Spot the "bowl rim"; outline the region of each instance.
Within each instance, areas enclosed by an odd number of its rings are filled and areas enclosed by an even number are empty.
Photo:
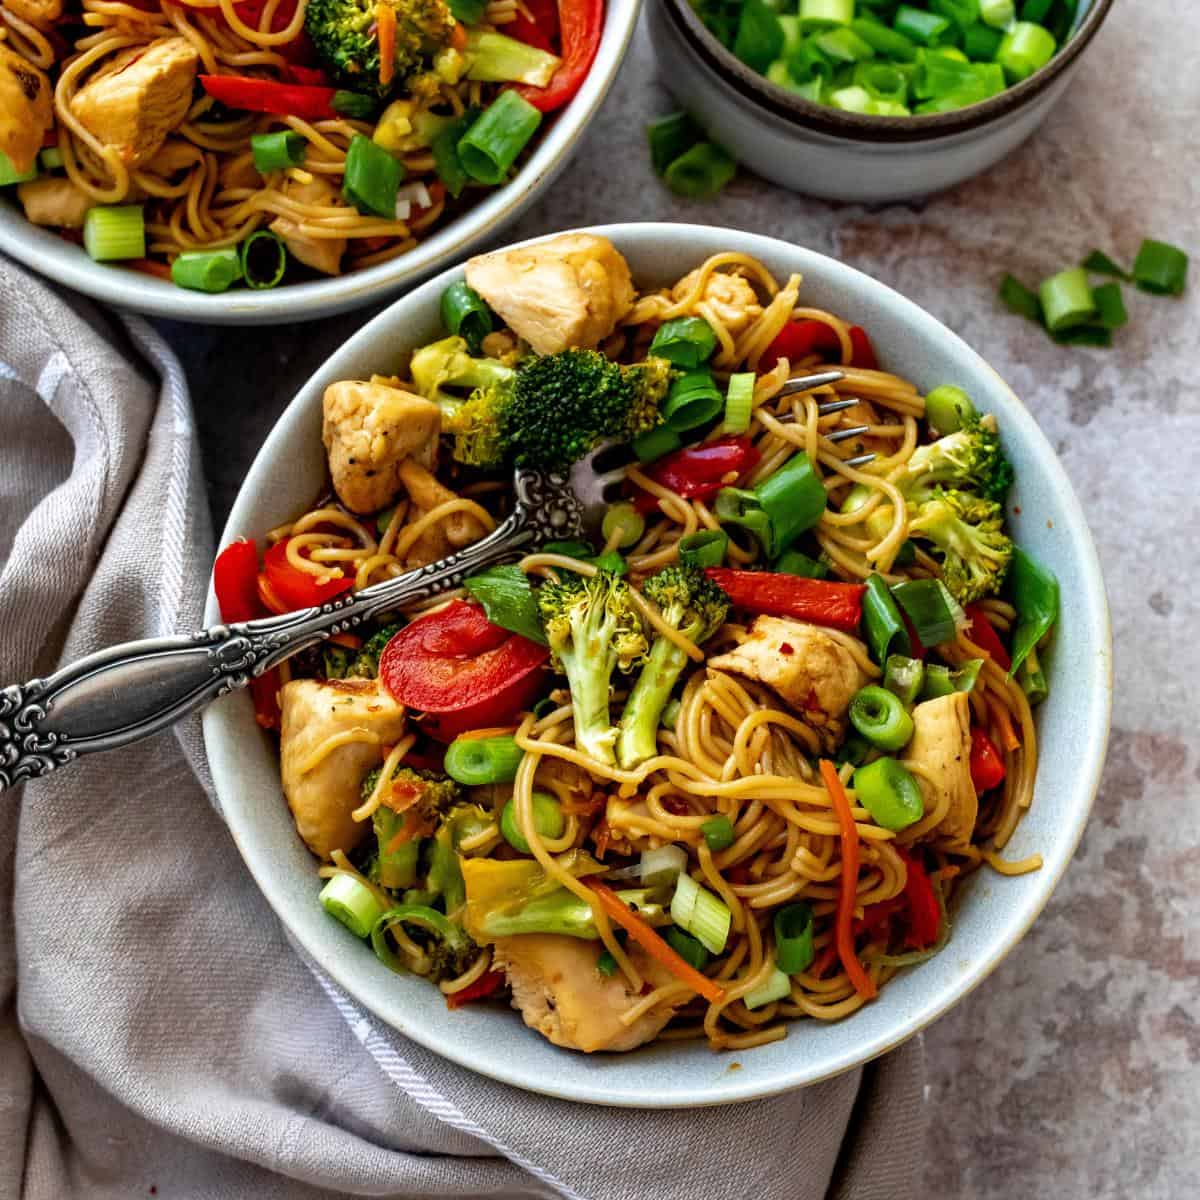
[[[624,61],[637,24],[642,0],[608,0],[601,46],[580,91],[544,131],[533,152],[514,178],[399,257],[352,273],[259,291],[243,288],[212,296],[179,287],[168,281],[91,260],[80,246],[72,245],[48,229],[29,224],[15,199],[0,204],[0,249],[37,272],[92,299],[151,316],[196,323],[233,324],[273,324],[320,319],[383,299],[458,260],[518,218],[550,185],[569,160],[609,92]]]
[[[352,956],[324,954],[276,890],[270,856],[257,857],[246,845],[246,828],[239,825],[238,745],[252,724],[213,705],[202,714],[205,748],[226,822],[250,873],[296,944],[347,994],[392,1029],[456,1064],[514,1087],[566,1100],[627,1108],[694,1108],[765,1098],[829,1079],[894,1049],[932,1023],[982,983],[1018,944],[1048,903],[1075,852],[1093,806],[1107,752],[1112,706],[1112,639],[1108,603],[1098,555],[1078,499],[1052,446],[1024,405],[979,354],[926,310],[885,284],[828,255],[763,235],[716,227],[658,222],[590,226],[561,232],[588,232],[611,238],[620,250],[623,239],[634,237],[650,242],[722,235],[730,245],[764,259],[797,250],[822,262],[822,269],[853,287],[885,293],[918,337],[934,334],[948,340],[975,368],[990,375],[1012,402],[1004,425],[1035,445],[1062,509],[1055,514],[1055,527],[1066,527],[1078,553],[1087,587],[1075,610],[1095,639],[1091,682],[1097,686],[1086,714],[1089,755],[1071,782],[1075,806],[1039,873],[1019,918],[983,947],[933,999],[922,1001],[877,1036],[832,1055],[820,1069],[811,1068],[802,1056],[765,1079],[725,1077],[682,1095],[677,1086],[661,1083],[653,1088],[614,1085],[611,1079],[593,1081],[586,1072],[564,1071],[562,1079],[523,1066],[519,1054],[481,1062],[468,1056],[450,1033],[387,1014],[372,999]],[[365,351],[379,353],[397,309],[433,307],[445,286],[462,275],[462,265],[445,270],[395,302],[356,332],[309,378],[286,407],[252,462],[221,536],[221,546],[249,532],[243,513],[253,511],[258,490],[247,485],[282,455],[292,429],[318,397],[326,376]],[[205,616],[209,624],[220,621],[210,579]],[[511,244],[515,247],[542,242],[553,232]]]
[[[986,100],[948,113],[892,118],[844,112],[808,100],[773,83],[738,60],[704,25],[687,0],[650,0],[663,6],[685,41],[708,68],[744,100],[795,127],[852,142],[893,144],[930,141],[966,132],[998,120],[1024,107],[1060,78],[1087,47],[1107,17],[1115,0],[1094,0],[1073,35],[1045,66],[1023,81]]]

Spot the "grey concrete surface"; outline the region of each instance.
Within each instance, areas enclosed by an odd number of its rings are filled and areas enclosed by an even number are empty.
[[[1184,300],[1158,299],[1126,291],[1132,319],[1111,351],[1060,348],[996,304],[994,287],[1007,269],[1033,283],[1099,246],[1128,261],[1145,235],[1180,242],[1200,257],[1200,6],[1161,0],[1120,0],[1062,105],[1037,137],[989,174],[924,203],[871,210],[806,200],[743,174],[715,203],[684,203],[665,192],[650,175],[642,131],[647,118],[670,108],[644,30],[592,130],[558,184],[513,231],[513,238],[590,222],[655,219],[730,225],[788,238],[842,258],[913,297],[975,345],[1022,396],[1058,449],[1089,514],[1107,577],[1117,643],[1114,730],[1101,796],[1076,860],[1052,903],[1021,946],[977,992],[930,1030],[929,1195],[987,1200],[1038,1194],[1093,1200],[1174,1200],[1200,1196],[1200,727],[1192,692],[1200,675],[1200,551],[1198,547],[1200,455],[1200,263]],[[310,326],[236,331],[164,326],[187,367],[194,387],[214,514],[222,521],[249,459],[297,384],[369,314],[357,314]]]

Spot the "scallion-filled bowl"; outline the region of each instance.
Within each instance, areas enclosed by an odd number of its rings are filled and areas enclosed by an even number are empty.
[[[715,1104],[770,1095],[835,1075],[893,1048],[928,1024],[981,982],[1021,938],[1049,898],[1070,859],[1090,809],[1104,758],[1111,700],[1110,635],[1104,587],[1084,515],[1051,448],[1021,403],[977,354],[928,314],[875,280],[822,255],[771,239],[725,229],[665,224],[632,224],[588,231],[609,238],[628,264],[639,294],[671,284],[714,255],[730,252],[754,257],[778,280],[799,274],[801,301],[868,330],[881,367],[909,380],[923,393],[951,380],[996,420],[1017,480],[1008,504],[1008,525],[1020,545],[1058,578],[1064,600],[1060,624],[1041,662],[1052,697],[1037,712],[1039,755],[1032,803],[1004,850],[1010,860],[1040,855],[1040,867],[1018,876],[975,874],[954,900],[950,942],[921,966],[895,974],[873,999],[840,1021],[791,1021],[783,1039],[719,1057],[702,1041],[656,1041],[628,1053],[577,1054],[547,1042],[501,1004],[474,1004],[450,1012],[440,991],[416,975],[396,973],[316,902],[320,882],[281,792],[278,744],[257,725],[250,696],[232,696],[210,708],[203,719],[207,750],[225,816],[245,861],[267,899],[301,945],[349,994],[397,1030],[458,1063],[519,1087],[579,1101],[636,1107],[681,1107]],[[296,519],[328,485],[322,436],[323,395],[332,383],[394,374],[408,351],[443,336],[441,301],[448,286],[464,278],[455,267],[396,303],[353,337],[302,389],[264,445],[232,510],[221,544],[258,537]],[[218,597],[212,595],[206,617],[219,620]]]
[[[948,188],[989,168],[1029,138],[1060,99],[1111,8],[1112,0],[1079,0],[1070,23],[1070,32],[1046,59],[1042,37],[1034,39],[1036,52],[1026,61],[1020,43],[1005,75],[1007,86],[983,100],[937,112],[938,103],[922,102],[911,115],[887,115],[890,106],[850,78],[841,90],[843,107],[810,99],[790,80],[784,82],[764,57],[781,52],[772,44],[739,47],[751,61],[761,51],[760,71],[742,61],[709,30],[689,0],[651,0],[647,14],[666,85],[714,141],[727,148],[737,160],[768,179],[799,192],[829,199],[872,203],[910,199]],[[889,51],[867,45],[848,27],[834,27],[827,32],[852,44],[828,47],[833,54],[870,55],[863,63],[887,63]],[[859,4],[848,9],[885,39],[873,14],[878,7]],[[902,38],[924,54],[917,28]],[[933,86],[940,98],[954,100],[952,84],[944,90],[936,81]],[[989,44],[977,54],[999,52]],[[917,15],[947,20],[919,9]],[[990,34],[998,32],[980,23],[977,27]],[[785,4],[788,15],[799,6]]]

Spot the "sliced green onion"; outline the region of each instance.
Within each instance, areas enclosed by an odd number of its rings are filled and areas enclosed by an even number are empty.
[[[686,566],[701,568],[720,566],[724,559],[729,540],[728,535],[722,530],[703,529],[681,538],[677,544],[680,562]]]
[[[824,55],[835,63],[857,63],[874,57],[875,52],[871,45],[859,36],[849,27],[843,27],[814,35],[812,40],[815,47]]]
[[[1095,299],[1084,268],[1076,267],[1059,273],[1044,281],[1039,288],[1039,297],[1046,327],[1052,334],[1075,326],[1088,323],[1096,314]]]
[[[365,938],[370,935],[375,924],[384,911],[372,890],[351,874],[339,873],[330,878],[319,894],[319,900],[327,912],[338,920],[357,937]]]
[[[678,876],[670,908],[672,918],[683,930],[698,939],[711,954],[723,953],[727,941],[732,918],[731,910],[719,898],[700,886],[685,872]]]
[[[873,751],[871,744],[864,738],[856,732],[851,732],[846,737],[835,755],[835,762],[839,767],[847,763],[856,766],[861,765]]]
[[[876,748],[887,751],[899,750],[905,746],[911,738],[914,731],[914,723],[900,698],[886,688],[868,684],[853,697],[849,707],[849,717],[853,727]]]
[[[4,152],[0,150],[0,186],[6,186],[35,179],[38,174],[38,166],[36,156],[27,170],[23,171],[18,170],[13,162]]]
[[[916,60],[917,44],[902,33],[890,28],[875,18],[865,16],[857,18],[851,22],[850,28],[879,54],[895,61],[910,62]]]
[[[462,162],[458,148],[460,141],[478,118],[479,109],[471,109],[447,125],[434,139],[430,148],[436,173],[452,197],[458,198],[470,182],[470,178]]]
[[[883,577],[873,573],[866,581],[866,590],[863,596],[863,625],[868,646],[875,662],[882,666],[893,653],[908,655],[912,652],[911,642],[897,602]]]
[[[1042,319],[1041,303],[1037,294],[1010,274],[1006,274],[999,287],[999,297],[1009,310],[1019,315],[1040,323]]]
[[[773,921],[775,940],[775,958],[779,969],[789,976],[802,972],[810,966],[814,957],[814,919],[812,909],[808,903],[801,901],[784,906],[776,911]]]
[[[389,153],[361,134],[355,134],[351,140],[346,156],[342,193],[344,198],[364,215],[375,215],[394,221],[396,217],[396,202],[398,190],[405,173],[403,165]]]
[[[1047,682],[1038,658],[1036,648],[1030,650],[1017,670],[1016,678],[1026,696],[1031,708],[1036,707],[1048,697],[1049,691]]]
[[[51,171],[61,169],[66,165],[61,148],[57,146],[51,146],[42,150],[39,155],[39,163],[44,170]]]
[[[981,22],[968,27],[963,33],[963,50],[969,59],[979,62],[992,62],[1003,40],[1003,32]]]
[[[891,64],[865,61],[857,64],[854,73],[855,84],[863,88],[876,100],[889,100],[901,103],[907,103],[909,84],[905,74]]]
[[[1113,343],[1112,331],[1102,325],[1090,323],[1048,334],[1052,340],[1059,345],[1078,346],[1089,346],[1109,349]]]
[[[900,583],[891,589],[893,595],[912,623],[918,639],[923,646],[932,647],[953,639],[957,632],[961,607],[956,603],[939,579],[919,579]]]
[[[561,836],[565,827],[565,820],[559,801],[554,797],[542,792],[533,792],[532,797],[532,811],[534,828],[541,837],[553,839]],[[501,813],[500,830],[503,837],[513,848],[526,855],[531,853],[530,846],[518,822],[514,800],[510,799],[504,806]]]
[[[958,61],[943,52],[923,52],[914,85],[914,93],[921,99],[935,98],[967,92],[981,100],[1004,90],[1003,71],[995,64],[979,64]]]
[[[336,90],[330,102],[333,109],[341,115],[358,120],[370,120],[378,112],[379,102],[372,96],[347,90]]]
[[[672,925],[666,929],[663,936],[672,949],[691,966],[698,970],[702,970],[707,964],[709,960],[708,950],[695,938],[686,933],[677,926]]]
[[[1110,331],[1124,326],[1128,321],[1128,315],[1124,302],[1120,284],[1116,282],[1110,282],[1094,289],[1094,300],[1100,325]]]
[[[962,389],[953,385],[940,385],[927,394],[925,402],[925,419],[936,433],[943,436],[961,430],[965,421],[978,417],[977,411],[969,395]]]
[[[250,142],[255,168],[262,174],[302,164],[305,160],[308,144],[303,135],[287,130],[251,135]]]
[[[672,192],[687,198],[706,199],[716,195],[732,180],[736,172],[736,162],[724,149],[710,142],[699,142],[672,162],[664,173],[664,181]]]
[[[464,580],[464,587],[472,597],[482,605],[489,622],[543,645],[547,643],[538,612],[536,599],[528,576],[516,564],[507,564],[489,568]],[[582,557],[591,557],[591,546],[585,546]]]
[[[829,574],[829,565],[825,562],[814,558],[795,548],[788,548],[774,564],[774,570],[779,573],[814,579],[826,579]]]
[[[725,413],[722,427],[728,434],[743,434],[749,429],[752,411],[756,375],[752,372],[731,374],[728,382],[725,403]]]
[[[617,537],[616,545],[618,549],[629,549],[637,543],[645,532],[645,519],[630,502],[622,501],[609,506],[604,515],[601,527],[601,534],[606,543]]]
[[[513,782],[524,755],[511,734],[483,738],[456,738],[445,751],[445,771],[452,779],[466,786],[477,786]]]
[[[1016,19],[1016,11],[1015,0],[980,0],[980,18],[982,22],[994,28],[1003,30],[1008,28]]]
[[[800,0],[799,11],[800,26],[806,32],[816,29],[826,29],[836,26],[847,26],[854,18],[854,0]]]
[[[916,560],[916,544],[913,539],[906,539],[901,545],[895,556],[893,566],[906,566],[913,565]]]
[[[1111,275],[1127,282],[1132,280],[1131,274],[1115,263],[1112,259],[1099,249],[1094,249],[1083,261],[1081,265],[1088,271],[1095,274]]]
[[[703,138],[703,132],[687,113],[681,111],[670,114],[647,125],[647,134],[650,148],[652,165],[656,173],[662,175],[670,164]]]
[[[687,853],[681,846],[669,844],[660,847],[643,851],[640,858],[639,874],[641,882],[648,887],[656,887],[674,884],[687,867]]]
[[[441,296],[440,307],[443,324],[450,334],[461,336],[467,341],[472,353],[478,354],[483,339],[494,327],[491,310],[479,294],[464,281],[460,280],[448,286]]]
[[[827,506],[827,494],[819,476],[806,454],[802,452],[796,454],[782,467],[756,486],[754,492],[763,510],[769,518],[773,537],[772,556],[776,556],[789,546],[798,536],[818,523]]]
[[[777,15],[763,0],[743,0],[732,50],[735,57],[757,72],[762,73],[783,50],[785,41],[784,31]]]
[[[659,425],[634,437],[631,443],[631,447],[638,461],[642,463],[650,463],[682,447],[682,440],[677,432],[666,425]]]
[[[752,1010],[783,999],[791,995],[791,984],[788,976],[776,966],[766,981],[749,990],[741,999],[745,1007]]]
[[[1148,239],[1143,241],[1133,266],[1133,277],[1138,288],[1151,294],[1179,296],[1184,292],[1189,261],[1188,257],[1183,251],[1168,243]]]
[[[445,915],[430,906],[406,903],[383,912],[370,930],[371,945],[378,959],[392,970],[401,973],[405,972],[404,964],[388,943],[387,934],[393,925],[412,923],[443,943],[452,944],[460,941],[464,936],[460,928],[449,921]]]
[[[952,21],[958,28],[960,32],[964,33],[973,25],[978,22],[980,13],[979,0],[929,0],[929,8],[934,12]]]
[[[648,356],[663,358],[674,365],[687,370],[698,368],[708,361],[717,346],[717,336],[707,321],[698,317],[686,317],[665,322],[657,330],[648,350]]]
[[[1056,0],[1024,0],[1020,12],[1020,20],[1040,24],[1045,24],[1045,19],[1054,5]]]
[[[606,977],[611,977],[617,971],[618,965],[617,961],[610,951],[606,949],[599,954],[597,961],[597,971],[602,975]]]
[[[831,106],[840,110],[860,114],[869,114],[873,101],[871,95],[866,89],[860,86],[851,86],[844,88],[836,89],[830,93],[829,100]]]
[[[1060,608],[1060,589],[1058,581],[1053,573],[1041,565],[1019,546],[1015,546],[1008,581],[1012,602],[1017,612],[1017,624],[1012,637],[1012,665],[1010,677],[1014,674],[1031,651],[1040,644],[1057,620]]]
[[[664,708],[659,721],[660,726],[665,729],[671,730],[675,729],[682,706],[680,700],[676,698],[672,698]]]
[[[730,524],[744,528],[756,538],[767,557],[773,557],[776,550],[770,519],[763,509],[755,492],[745,489],[726,487],[718,491],[713,510],[714,514],[723,525]]]
[[[894,29],[919,45],[930,47],[937,46],[950,39],[954,33],[954,27],[951,21],[941,15],[901,4],[897,10],[893,23]]]
[[[94,261],[111,261],[145,257],[145,230],[143,208],[139,205],[95,206],[87,211],[84,222],[83,237],[85,249]]]
[[[802,85],[815,81],[823,81],[831,79],[834,73],[834,64],[816,48],[811,40],[805,40],[787,59],[787,65],[790,75],[798,84]]]
[[[886,662],[884,676],[884,687],[893,694],[906,706],[914,704],[920,693],[925,674],[925,665],[921,660],[901,655],[890,655]]]
[[[232,246],[212,251],[189,251],[180,254],[171,265],[171,279],[177,286],[208,293],[220,293],[225,291],[243,274],[238,250]]]
[[[877,825],[892,831],[899,831],[919,821],[924,814],[924,802],[920,786],[909,770],[895,758],[881,757],[873,762],[857,768],[852,776],[852,784],[857,802],[869,812]]]
[[[719,815],[701,823],[700,830],[709,849],[714,853],[726,849],[733,844],[735,837],[733,823],[727,816]]]
[[[501,183],[521,152],[536,132],[542,121],[543,114],[514,90],[502,92],[472,125],[458,143],[457,149],[461,163],[470,177],[480,182],[493,185]]]
[[[710,372],[705,368],[687,371],[672,382],[660,410],[664,422],[669,428],[681,433],[708,423],[721,411],[723,400]]]
[[[282,240],[270,230],[260,229],[249,235],[239,247],[243,278],[249,288],[261,290],[273,288],[283,279],[287,265],[287,250]]]
[[[920,696],[921,702],[960,692],[972,692],[983,664],[983,659],[974,659],[966,662],[957,670],[944,665],[933,663],[926,665]]]
[[[1026,22],[1017,22],[1005,34],[994,60],[1004,69],[1007,78],[1015,82],[1024,80],[1047,64],[1053,56],[1057,47],[1054,37],[1042,26]]]

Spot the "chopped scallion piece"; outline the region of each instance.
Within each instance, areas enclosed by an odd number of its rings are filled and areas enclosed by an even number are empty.
[[[1097,249],[1090,253],[1081,265],[1088,271],[1095,274],[1111,275],[1127,282],[1132,281],[1132,276],[1101,251]]]
[[[565,827],[565,818],[557,798],[541,792],[533,792],[532,797],[532,812],[534,828],[541,837],[553,839],[561,836]],[[504,806],[501,813],[500,830],[505,840],[516,850],[527,855],[531,853],[530,846],[518,822],[514,800],[510,799]]]
[[[681,873],[678,877],[670,908],[672,918],[679,927],[696,938],[710,953],[719,954],[723,952],[727,941],[732,918],[731,911],[719,898],[700,886],[687,873]]]
[[[980,0],[980,18],[982,22],[994,28],[1003,30],[1008,28],[1016,19],[1016,11],[1015,0]]]
[[[727,534],[722,530],[703,529],[681,538],[678,543],[679,558],[682,565],[700,568],[719,566],[723,562],[729,539]]]
[[[220,293],[225,291],[243,274],[238,250],[233,246],[211,251],[190,251],[181,253],[171,265],[171,279],[177,286],[208,293]]]
[[[727,816],[719,815],[706,821],[700,826],[700,830],[710,851],[715,853],[728,848],[733,842],[735,837],[733,824]]]
[[[904,702],[893,692],[877,685],[868,685],[860,690],[852,699],[849,709],[850,721],[860,734],[879,750],[890,751],[902,749],[912,737],[914,730],[914,722],[904,706]]]
[[[829,567],[826,562],[816,559],[795,548],[788,548],[774,565],[775,572],[813,579],[826,579],[829,574]]]
[[[287,267],[287,250],[281,239],[270,230],[260,229],[251,234],[241,244],[240,253],[243,277],[250,288],[261,290],[272,288],[282,281]]]
[[[894,29],[917,44],[928,47],[938,46],[951,39],[954,34],[954,27],[951,21],[941,15],[907,5],[901,3],[892,22]]]
[[[1124,326],[1128,321],[1128,315],[1124,302],[1120,284],[1116,282],[1111,282],[1094,289],[1094,298],[1100,326],[1110,331]]]
[[[331,107],[338,113],[351,119],[368,120],[376,114],[379,106],[378,101],[372,96],[347,90],[336,90],[332,98]]]
[[[374,215],[395,221],[397,192],[406,170],[399,161],[367,137],[355,133],[347,150],[342,190],[344,198],[364,215]]]
[[[1047,64],[1053,56],[1057,48],[1055,40],[1048,30],[1039,25],[1027,22],[1017,22],[1005,34],[1000,47],[996,53],[995,60],[1004,70],[1007,77],[1015,83],[1024,80]]]
[[[495,185],[501,183],[542,122],[542,113],[515,91],[509,90],[501,93],[468,130],[458,143],[458,155],[468,175],[482,183]]]
[[[752,372],[731,374],[728,383],[725,404],[725,413],[722,427],[727,434],[743,434],[749,429],[753,406],[753,400],[756,375]]]
[[[921,660],[901,655],[890,655],[885,666],[884,687],[899,698],[906,707],[915,703],[923,685],[925,673],[925,665]]]
[[[677,449],[683,444],[679,434],[664,423],[634,437],[631,443],[632,450],[640,463],[652,462]]]
[[[901,762],[892,757],[882,757],[869,764],[856,768],[852,780],[856,801],[870,813],[876,824],[888,830],[899,831],[919,821],[924,814],[924,801],[921,789],[915,778]]]
[[[791,984],[788,976],[776,966],[766,981],[751,989],[742,998],[743,1003],[747,1009],[756,1009],[790,996]]]
[[[743,0],[732,52],[737,58],[755,71],[762,73],[783,51],[785,40],[784,30],[775,11],[762,0]]]
[[[640,860],[640,880],[646,887],[655,887],[673,884],[687,868],[687,853],[681,846],[670,844],[664,846],[643,851]]]
[[[724,149],[710,142],[699,142],[670,164],[664,174],[664,181],[672,192],[690,199],[706,199],[716,195],[732,180],[736,172],[736,162]]]
[[[703,138],[703,132],[691,117],[685,112],[679,111],[656,120],[646,127],[650,149],[652,165],[656,173],[662,175],[671,163]]]
[[[812,41],[814,46],[827,58],[836,63],[854,63],[873,58],[875,53],[870,44],[860,37],[850,27],[842,27],[814,35]]]
[[[1133,266],[1133,277],[1138,288],[1152,294],[1178,296],[1184,292],[1189,261],[1188,257],[1183,251],[1168,243],[1148,239],[1143,241]]]
[[[667,426],[680,433],[706,424],[714,418],[722,408],[723,400],[710,372],[704,368],[687,372],[673,381],[661,409],[663,419]]]
[[[300,166],[305,160],[308,144],[303,135],[289,130],[251,135],[250,142],[255,168],[263,174],[293,166]]]
[[[854,0],[800,0],[799,9],[799,17],[801,29],[806,32],[826,29],[837,26],[846,26],[854,19]]]
[[[513,782],[524,754],[510,734],[483,738],[460,737],[454,740],[446,750],[444,763],[446,774],[463,786],[478,786]]]
[[[608,506],[602,519],[601,534],[607,544],[616,536],[616,548],[626,550],[636,545],[645,531],[645,519],[630,502],[622,501]]]
[[[471,180],[462,163],[458,149],[459,142],[478,117],[479,109],[470,109],[461,116],[455,119],[434,138],[431,148],[435,171],[451,196],[458,198]]]
[[[993,61],[1003,39],[1003,32],[980,22],[967,28],[963,35],[963,50],[969,59],[976,62],[988,62]]]
[[[931,647],[953,639],[957,634],[959,607],[940,580],[928,579],[903,581],[890,590],[912,623],[918,639],[923,646]]]
[[[375,924],[384,910],[372,891],[358,879],[347,873],[340,873],[331,877],[319,893],[320,902],[327,912],[338,920],[357,937],[365,938],[370,935]]]
[[[94,261],[111,261],[145,257],[145,230],[143,210],[140,205],[96,206],[88,210],[85,217],[83,235],[85,250]]]
[[[647,351],[648,355],[665,359],[675,366],[686,369],[698,368],[708,361],[716,347],[717,339],[715,332],[705,319],[697,317],[685,317],[665,322],[656,332]]]
[[[1040,303],[1046,328],[1053,334],[1090,322],[1096,314],[1096,302],[1084,268],[1076,267],[1056,274],[1043,282],[1039,290]]]
[[[850,28],[879,54],[893,61],[908,62],[915,61],[917,54],[917,44],[902,33],[890,28],[874,17],[862,16],[851,22]]]
[[[776,911],[773,921],[776,947],[776,962],[780,970],[790,976],[806,970],[812,963],[814,956],[814,919],[811,907],[808,903],[801,901],[784,906]]]
[[[440,308],[443,324],[450,334],[464,337],[472,353],[478,354],[483,338],[494,329],[491,310],[479,294],[464,281],[460,280],[448,286],[441,296]]]
[[[1010,274],[1006,274],[999,287],[999,296],[1009,310],[1028,319],[1041,323],[1042,319],[1041,303],[1036,292],[1031,290]]]
[[[664,938],[671,947],[686,962],[695,969],[700,970],[707,965],[709,958],[708,950],[695,938],[686,933],[677,926],[670,926],[665,931]]]

